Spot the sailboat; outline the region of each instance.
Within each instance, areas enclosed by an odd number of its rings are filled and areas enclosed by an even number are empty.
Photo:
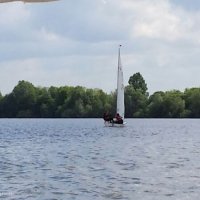
[[[125,122],[124,121],[124,114],[125,110],[124,101],[124,86],[123,75],[123,71],[121,61],[121,55],[120,51],[121,49],[121,45],[119,45],[118,56],[118,64],[117,81],[117,103],[116,114],[115,118],[108,118],[108,120],[105,120],[105,117],[104,120],[105,126],[113,126],[122,127],[127,123]]]

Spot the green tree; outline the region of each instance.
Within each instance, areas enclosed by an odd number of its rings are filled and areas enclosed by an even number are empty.
[[[1,117],[3,113],[2,114],[3,110],[1,109],[3,109],[2,104],[3,97],[0,91],[0,117]]]
[[[129,78],[129,85],[125,87],[125,116],[128,117],[146,117],[147,109],[147,103],[148,97],[147,88],[147,84],[146,84],[144,79],[140,73],[139,72],[134,74]]]
[[[184,93],[184,97],[186,105],[186,117],[199,118],[200,116],[200,88],[192,88],[190,89],[186,89]]]
[[[42,87],[36,87],[28,81],[19,81],[11,93],[4,96],[0,95],[0,117],[75,117],[102,117],[103,112],[110,111],[113,115],[116,111],[116,91],[108,94],[99,89],[88,89],[80,86],[74,87],[65,86],[63,87],[52,87],[48,88]],[[129,85],[125,87],[125,117],[148,117],[171,118],[187,117],[200,118],[200,88],[196,88],[186,89],[184,93],[175,90],[164,92],[156,92],[148,98],[147,87],[145,82],[141,75],[137,73],[137,76],[130,77]],[[140,81],[135,81],[138,77],[140,77]],[[143,84],[139,83],[143,82]]]
[[[0,108],[1,112],[0,113],[1,113],[1,117],[5,118],[5,117],[9,118],[13,117],[17,117],[16,116],[18,110],[16,106],[16,97],[15,99],[12,93],[10,94],[5,95],[1,101]]]
[[[164,94],[165,96],[164,92],[156,92],[150,96],[148,100],[148,108],[147,106],[148,117],[157,118],[163,117],[164,115],[164,105],[163,100],[164,102]]]
[[[164,96],[163,97],[163,116],[161,117],[172,118],[176,118],[183,117],[185,108],[185,102],[183,98],[183,94],[180,91],[176,90],[171,90],[173,91],[169,91],[165,92]]]
[[[130,77],[128,82],[130,86],[131,85],[135,90],[139,90],[137,89],[142,90],[140,91],[144,94],[146,94],[147,90],[148,90],[147,85],[142,75],[138,72],[134,74]]]
[[[30,82],[24,81],[19,81],[18,84],[13,90],[11,94],[12,95],[14,99],[13,102],[19,114],[19,116],[17,113],[16,117],[32,117],[32,111],[33,111],[36,100],[36,94],[35,87]],[[24,114],[24,115],[21,114],[25,113]]]
[[[125,116],[128,117],[144,117],[146,116],[147,100],[148,100],[147,95],[143,93],[140,89],[136,89],[130,85],[126,87],[125,88]]]
[[[35,105],[34,110],[34,115],[38,117],[44,117],[42,118],[49,117],[55,117],[55,112],[56,108],[55,101],[52,97],[50,93],[48,88],[44,88],[44,87],[42,88],[36,88],[36,92],[37,96]]]

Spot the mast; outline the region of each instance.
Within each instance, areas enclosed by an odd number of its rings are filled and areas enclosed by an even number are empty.
[[[124,90],[123,75],[123,71],[122,67],[121,60],[120,50],[122,45],[119,45],[118,56],[118,65],[117,82],[117,114],[118,112],[123,119],[124,119]]]

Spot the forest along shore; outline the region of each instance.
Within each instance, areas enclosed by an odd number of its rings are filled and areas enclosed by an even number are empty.
[[[97,118],[102,117],[104,112],[107,111],[113,114],[115,113],[116,103],[116,91],[114,91],[109,94],[100,89],[90,89],[80,86],[73,87],[69,86],[56,87],[52,86],[48,88],[44,87],[37,87],[27,81],[22,80],[18,82],[11,93],[4,95],[0,94],[0,117],[3,118]],[[200,118],[200,88],[189,88],[182,92],[178,90],[173,90],[164,92],[160,91],[156,92],[149,96],[147,85],[142,75],[138,72],[129,78],[128,84],[125,88],[125,117],[132,118]]]

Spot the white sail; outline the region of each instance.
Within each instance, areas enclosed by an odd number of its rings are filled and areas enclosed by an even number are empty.
[[[120,116],[124,119],[124,90],[123,75],[123,71],[121,62],[120,51],[121,44],[119,48],[118,61],[118,67],[117,82],[117,114],[118,112]]]

